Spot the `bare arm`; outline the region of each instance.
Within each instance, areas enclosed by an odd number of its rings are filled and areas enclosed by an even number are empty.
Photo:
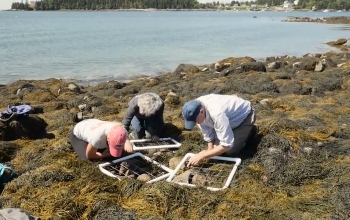
[[[203,159],[206,158],[212,157],[214,156],[218,156],[230,150],[232,148],[225,146],[221,146],[221,145],[214,148],[210,149],[209,149],[205,151],[198,153],[202,155]]]
[[[87,146],[86,151],[86,157],[89,159],[100,159],[104,158],[109,157],[111,156],[108,147],[103,153],[97,152],[97,149],[95,148],[89,143]]]
[[[201,161],[206,158],[209,158],[214,156],[218,156],[230,150],[230,147],[222,146],[221,145],[214,148],[206,150],[204,150],[197,154],[193,155],[190,159],[188,163],[188,166],[196,165]]]

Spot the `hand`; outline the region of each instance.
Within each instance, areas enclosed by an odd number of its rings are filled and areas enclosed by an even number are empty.
[[[151,141],[156,142],[160,141],[159,140],[159,137],[156,135],[155,135],[151,137]]]
[[[124,149],[126,152],[131,153],[133,152],[133,148],[130,142],[131,141],[127,141],[126,143],[125,141]]]
[[[197,153],[199,154],[194,154],[189,160],[188,164],[186,165],[189,167],[195,165],[196,165],[201,162],[204,158],[201,153]]]

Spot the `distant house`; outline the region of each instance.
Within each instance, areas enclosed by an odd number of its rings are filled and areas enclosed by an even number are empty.
[[[35,0],[30,0],[29,3],[29,5],[34,6],[37,1]]]
[[[299,1],[300,0],[296,0],[292,3],[294,3],[294,5],[298,5]]]
[[[252,9],[253,8],[256,8],[258,6],[255,4],[251,4]]]
[[[288,1],[284,1],[283,8],[286,9],[292,9],[293,7],[293,3],[291,3]]]

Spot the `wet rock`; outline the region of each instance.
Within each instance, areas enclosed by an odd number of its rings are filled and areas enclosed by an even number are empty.
[[[260,72],[266,72],[266,68],[264,64],[265,63],[259,62],[252,62],[248,63],[245,63],[241,65],[241,68],[243,72],[255,71]]]
[[[320,147],[326,146],[325,145],[325,143],[323,142],[317,142],[317,146]]]
[[[223,77],[227,76],[236,72],[241,72],[241,68],[239,67],[230,67],[228,68],[223,70],[219,73],[219,77]]]
[[[286,58],[287,59],[295,59],[296,57],[291,55],[287,55]]]
[[[335,41],[332,41],[325,43],[331,46],[340,46],[346,43],[347,43],[347,39],[342,39],[344,38],[340,39],[339,39]]]
[[[90,88],[89,89],[90,93],[91,91],[92,90],[102,90],[117,89],[121,89],[126,86],[126,83],[120,82],[115,80],[111,80],[111,81],[99,83],[99,84]]]
[[[265,62],[272,62],[276,60],[276,58],[274,57],[266,57],[265,60]]]
[[[295,62],[295,64],[294,62],[292,66],[293,68],[294,69],[300,69],[301,68],[301,64],[303,63],[300,62]]]
[[[51,91],[47,89],[37,88],[29,89],[23,90],[23,100],[28,101],[49,102],[52,101],[56,99],[56,97]]]
[[[179,75],[182,73],[198,73],[200,70],[196,66],[189,64],[180,64],[176,69],[174,72],[174,74]]]
[[[166,97],[164,101],[166,104],[172,107],[177,107],[181,102],[180,98],[177,94],[173,92],[169,92]]]
[[[189,183],[190,176],[191,178],[192,176],[192,171],[190,170],[188,170],[174,177],[173,182],[188,183]]]
[[[282,67],[282,62],[280,61],[274,61],[276,62],[269,63],[267,67],[269,69],[278,69]]]
[[[338,64],[337,67],[348,68],[350,68],[350,63],[340,63],[342,64]]]
[[[30,115],[22,117],[18,117],[11,121],[5,122],[0,122],[0,139],[6,141],[20,139],[36,139],[41,137],[45,135],[46,133],[45,129],[46,131],[47,124],[44,120],[36,115]]]
[[[154,78],[150,78],[147,84],[145,85],[148,87],[152,87],[158,85],[160,83],[160,79],[156,77]]]
[[[198,173],[194,173],[192,177],[191,183],[197,186],[200,186],[205,187],[203,186],[208,186],[208,180],[205,175],[200,174]]]
[[[264,99],[259,102],[259,103],[264,106],[268,106],[268,104],[270,100],[271,99]]]
[[[322,72],[325,68],[324,63],[323,65],[322,61],[317,61],[317,63],[316,63],[314,71],[317,72]]]
[[[308,60],[304,62],[303,62],[301,66],[302,71],[303,70],[310,71],[314,71],[316,66],[316,60]]]
[[[78,107],[79,111],[83,111],[86,110],[87,105],[85,104],[80,105]]]
[[[143,182],[147,182],[151,180],[151,177],[147,174],[142,174],[138,176],[137,179],[138,180]]]
[[[342,59],[340,60],[349,60],[350,58],[350,53],[342,53],[340,58]]]
[[[304,147],[303,150],[305,153],[310,154],[312,152],[313,148],[309,147]]]
[[[322,55],[318,53],[315,54],[309,53],[306,54],[302,56],[305,57],[311,57],[320,58]]]
[[[169,168],[171,169],[175,169],[181,161],[183,159],[180,157],[173,157],[175,158],[171,158],[169,161]]]
[[[225,69],[230,67],[231,65],[231,63],[216,63],[214,66],[215,70],[219,72],[220,72]]]
[[[71,91],[79,93],[80,91],[79,85],[78,87],[76,84],[71,83],[68,85],[68,89]]]

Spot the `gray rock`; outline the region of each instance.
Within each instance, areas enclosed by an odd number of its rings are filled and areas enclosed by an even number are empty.
[[[299,69],[301,66],[301,62],[297,62],[292,65],[293,69]]]
[[[71,82],[68,86],[68,89],[74,92],[80,92],[80,88],[76,85],[72,83]]]
[[[86,104],[82,104],[78,106],[78,108],[80,111],[84,111],[86,109],[87,105]]]
[[[282,62],[278,61],[273,62],[268,64],[268,69],[277,69],[281,68],[282,64]]]
[[[182,157],[174,157],[170,159],[169,162],[169,168],[171,169],[175,169],[181,161],[182,159]]]
[[[188,170],[184,172],[177,176],[173,179],[173,182],[188,183],[189,183],[190,176],[192,175],[191,170]]]
[[[323,61],[317,61],[317,63],[316,63],[314,71],[317,72],[321,72],[325,69],[325,65],[321,62]]]

